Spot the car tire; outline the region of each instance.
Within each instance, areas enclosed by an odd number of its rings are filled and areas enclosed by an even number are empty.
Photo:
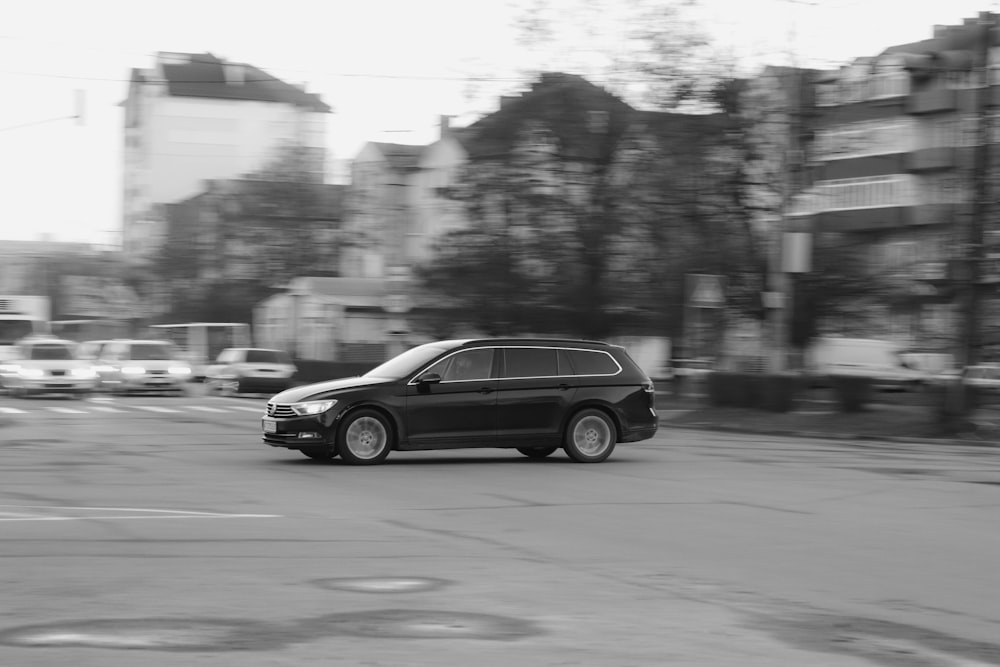
[[[380,412],[370,409],[360,409],[348,414],[344,419],[338,431],[337,440],[337,450],[344,461],[352,465],[374,465],[382,463],[388,455],[393,445],[393,430],[391,424]]]
[[[597,409],[584,409],[574,414],[570,420],[565,431],[563,447],[567,454],[573,461],[581,463],[597,463],[606,460],[614,450],[617,439],[617,431],[615,425],[607,414]]]
[[[320,445],[318,446],[302,447],[299,451],[304,455],[313,460],[333,460],[337,455],[337,451],[332,445]]]
[[[535,447],[518,447],[517,451],[526,456],[533,459],[541,459],[549,456],[559,449],[559,446],[537,446]]]

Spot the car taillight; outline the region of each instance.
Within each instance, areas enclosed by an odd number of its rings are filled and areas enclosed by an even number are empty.
[[[654,383],[650,379],[642,383],[643,388],[646,393],[653,394],[655,393],[655,388]]]

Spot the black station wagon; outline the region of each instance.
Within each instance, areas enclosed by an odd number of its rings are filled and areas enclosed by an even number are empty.
[[[517,339],[450,340],[425,344],[409,350],[358,377],[327,381],[288,389],[270,398],[262,421],[263,441],[272,446],[298,450],[313,459],[330,459],[338,455],[348,464],[367,465],[382,463],[392,449],[401,451],[470,448],[513,448],[528,457],[543,458],[562,448],[573,461],[591,463],[606,460],[618,442],[633,442],[651,438],[658,429],[653,383],[621,347],[591,340]]]

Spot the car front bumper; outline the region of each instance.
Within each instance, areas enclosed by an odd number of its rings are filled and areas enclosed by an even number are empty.
[[[263,416],[261,422],[263,442],[271,446],[297,449],[303,446],[326,444],[334,444],[335,428],[331,426],[326,426],[315,416],[304,416],[288,418],[278,418]],[[274,431],[270,430],[272,423]]]
[[[167,390],[181,388],[189,379],[190,375],[165,375],[144,374],[124,377],[104,380],[103,383],[107,388],[134,391],[144,390],[148,391]]]
[[[95,390],[98,382],[94,379],[84,379],[67,376],[59,377],[33,378],[29,379],[21,378],[12,381],[8,380],[7,386],[20,388],[26,391],[39,392],[83,392]]]

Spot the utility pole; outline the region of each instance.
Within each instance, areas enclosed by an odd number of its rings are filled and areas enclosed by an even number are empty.
[[[995,15],[983,11],[980,15],[975,34],[974,54],[971,74],[980,76],[983,84],[974,88],[976,100],[977,131],[974,146],[973,177],[973,199],[963,256],[965,266],[964,309],[961,355],[964,367],[979,363],[981,350],[981,320],[983,267],[986,257],[984,243],[991,202],[990,144],[992,140],[991,124],[991,87],[989,57],[991,29],[995,23]]]
[[[782,168],[781,209],[773,236],[768,288],[770,303],[765,304],[769,309],[772,337],[772,345],[769,372],[777,374],[787,372],[790,341],[790,329],[794,312],[794,282],[790,267],[789,247],[786,241],[791,230],[792,206],[801,187],[800,177],[805,156],[801,146],[802,89],[804,84],[803,73],[797,66],[795,50],[795,26],[793,18],[789,30],[789,67],[787,76],[778,75],[785,80],[779,87],[784,90],[786,144]]]

